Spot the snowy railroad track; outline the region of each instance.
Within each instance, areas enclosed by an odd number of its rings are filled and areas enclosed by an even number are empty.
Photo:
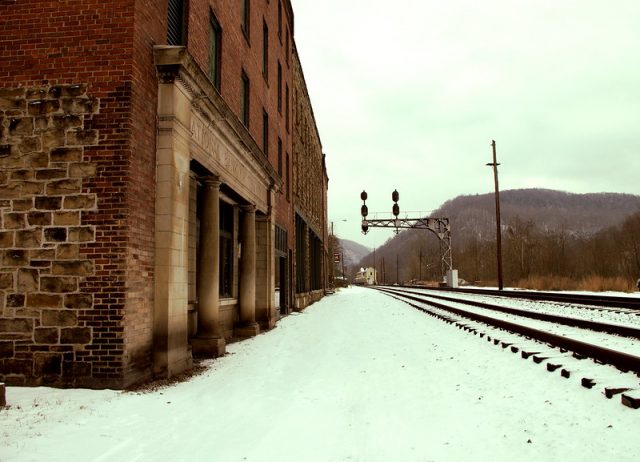
[[[521,355],[525,359],[531,358],[535,363],[545,363],[549,372],[559,371],[564,378],[578,377],[583,387],[591,388],[597,384],[608,398],[620,393],[622,403],[633,408],[640,408],[640,342],[639,329],[635,327],[543,313],[447,296],[435,295],[431,293],[421,293],[403,288],[386,287],[378,289],[422,311],[477,335]]]
[[[458,294],[469,294],[493,296],[501,297],[544,301],[545,302],[558,302],[577,305],[584,305],[595,310],[613,309],[613,311],[626,311],[635,312],[640,316],[640,297],[617,296],[590,294],[580,294],[561,292],[550,292],[519,290],[503,290],[472,288],[459,288],[455,289],[447,288],[434,288],[420,287],[421,290],[430,291],[446,291]],[[415,286],[400,286],[404,288],[419,288]]]

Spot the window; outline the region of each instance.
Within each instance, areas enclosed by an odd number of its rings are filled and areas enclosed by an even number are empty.
[[[278,174],[282,177],[283,170],[282,167],[282,142],[280,138],[278,138],[278,164],[277,166],[278,170]]]
[[[169,0],[168,5],[168,18],[167,41],[168,45],[186,45],[186,34],[185,9],[184,0]]]
[[[289,89],[288,84],[286,84],[285,93],[285,124],[287,132],[289,132],[289,113],[290,109],[289,96]]]
[[[279,0],[278,5],[278,35],[280,42],[281,44],[282,42],[282,4],[281,0]]]
[[[267,113],[263,108],[263,150],[264,154],[268,156],[269,134],[269,118]]]
[[[278,60],[277,73],[277,103],[278,111],[281,115],[282,113],[282,68],[280,63]]]
[[[249,128],[249,116],[250,94],[250,83],[246,73],[242,70],[241,101],[241,119],[245,127]]]
[[[286,174],[285,179],[286,185],[285,189],[286,193],[286,199],[289,200],[290,198],[290,185],[289,187],[290,180],[289,159],[289,155],[287,152],[286,157],[286,161],[285,170]]]
[[[287,65],[289,65],[290,59],[289,40],[289,31],[287,28],[286,32],[285,51],[286,55],[286,59]]]
[[[218,91],[220,91],[221,75],[221,58],[222,34],[221,27],[212,12],[210,18],[209,45],[209,78]]]
[[[268,27],[265,21],[263,19],[263,74],[264,78],[268,81],[268,64],[269,46]]]
[[[241,28],[244,34],[247,41],[249,42],[250,32],[250,0],[242,0],[242,9]]]
[[[220,269],[219,274],[219,293],[220,297],[228,298],[233,296],[233,276],[234,258],[233,254],[234,210],[233,206],[221,200],[219,209],[220,217],[219,248]]]

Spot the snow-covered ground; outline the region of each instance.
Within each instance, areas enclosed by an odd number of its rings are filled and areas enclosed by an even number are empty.
[[[575,461],[594,460],[637,461],[640,450],[640,411],[631,409],[551,373],[492,344],[424,314],[375,290],[349,287],[311,306],[305,312],[282,319],[275,330],[248,341],[229,345],[227,357],[208,362],[207,372],[177,385],[147,393],[10,387],[6,393],[10,408],[0,412],[0,461],[293,461],[297,462],[360,461]]]

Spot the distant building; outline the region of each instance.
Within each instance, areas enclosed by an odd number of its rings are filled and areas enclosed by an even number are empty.
[[[366,268],[361,268],[356,274],[354,281],[355,285],[377,285],[377,271],[371,267]]]
[[[169,377],[191,368],[193,356],[213,357],[224,354],[226,341],[243,338],[273,327],[281,314],[321,297],[326,284],[326,167],[295,47],[293,11],[289,0],[173,0],[157,2],[93,2],[70,8],[54,0],[4,2],[0,27],[0,289],[0,381],[17,384],[122,388],[154,377]],[[294,188],[293,170],[302,163],[308,168]]]

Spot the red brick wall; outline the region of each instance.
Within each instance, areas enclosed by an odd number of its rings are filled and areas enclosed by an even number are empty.
[[[198,64],[206,71],[209,64],[208,48],[209,44],[209,19],[211,10],[222,28],[221,94],[234,112],[240,117],[241,113],[241,72],[245,71],[250,81],[250,100],[249,131],[259,147],[263,147],[263,107],[269,115],[269,139],[268,156],[271,164],[277,171],[278,137],[283,141],[283,169],[282,178],[284,183],[286,169],[284,165],[287,152],[291,158],[292,143],[291,132],[285,125],[286,118],[285,87],[289,86],[290,109],[292,108],[291,49],[293,42],[291,37],[293,28],[287,10],[288,1],[282,0],[282,36],[278,37],[278,0],[251,0],[250,13],[250,27],[248,41],[241,27],[241,0],[190,1],[188,28],[188,49]],[[286,199],[286,186],[283,185],[282,193],[277,195],[277,209],[276,220],[279,225],[287,229],[291,247],[293,231],[293,219],[291,201]],[[263,78],[263,20],[267,23],[269,34],[268,79]],[[278,112],[277,97],[277,70],[279,60],[282,68],[282,112]],[[289,29],[289,61],[286,52],[286,33]]]
[[[80,244],[80,258],[92,262],[92,275],[81,278],[78,293],[92,296],[92,304],[76,311],[78,325],[91,333],[90,341],[70,350],[58,335],[58,343],[27,336],[14,344],[22,353],[21,358],[36,365],[35,352],[41,352],[60,357],[70,367],[61,369],[53,368],[51,374],[38,378],[29,377],[28,372],[10,377],[17,382],[73,383],[88,386],[122,386],[145,375],[142,370],[150,365],[151,313],[152,300],[149,281],[152,276],[154,169],[148,167],[153,164],[156,102],[154,98],[157,87],[149,48],[154,39],[162,41],[165,36],[157,31],[165,28],[162,1],[152,6],[154,17],[147,16],[142,5],[150,2],[88,0],[82,1],[25,0],[18,2],[0,2],[0,57],[0,87],[37,86],[46,89],[59,84],[86,84],[86,94],[99,103],[98,113],[84,119],[84,129],[99,132],[98,146],[84,147],[83,160],[96,166],[95,176],[82,179],[82,193],[97,195],[97,210],[81,212],[81,225],[95,227],[95,241]],[[134,18],[146,26],[155,21],[151,34],[134,33]],[[43,322],[42,314],[33,313],[34,328]],[[134,68],[134,56],[143,58]],[[15,285],[4,296],[9,297],[11,291],[20,291]],[[131,325],[126,335],[124,329],[126,323]],[[37,269],[41,277],[47,269]]]

